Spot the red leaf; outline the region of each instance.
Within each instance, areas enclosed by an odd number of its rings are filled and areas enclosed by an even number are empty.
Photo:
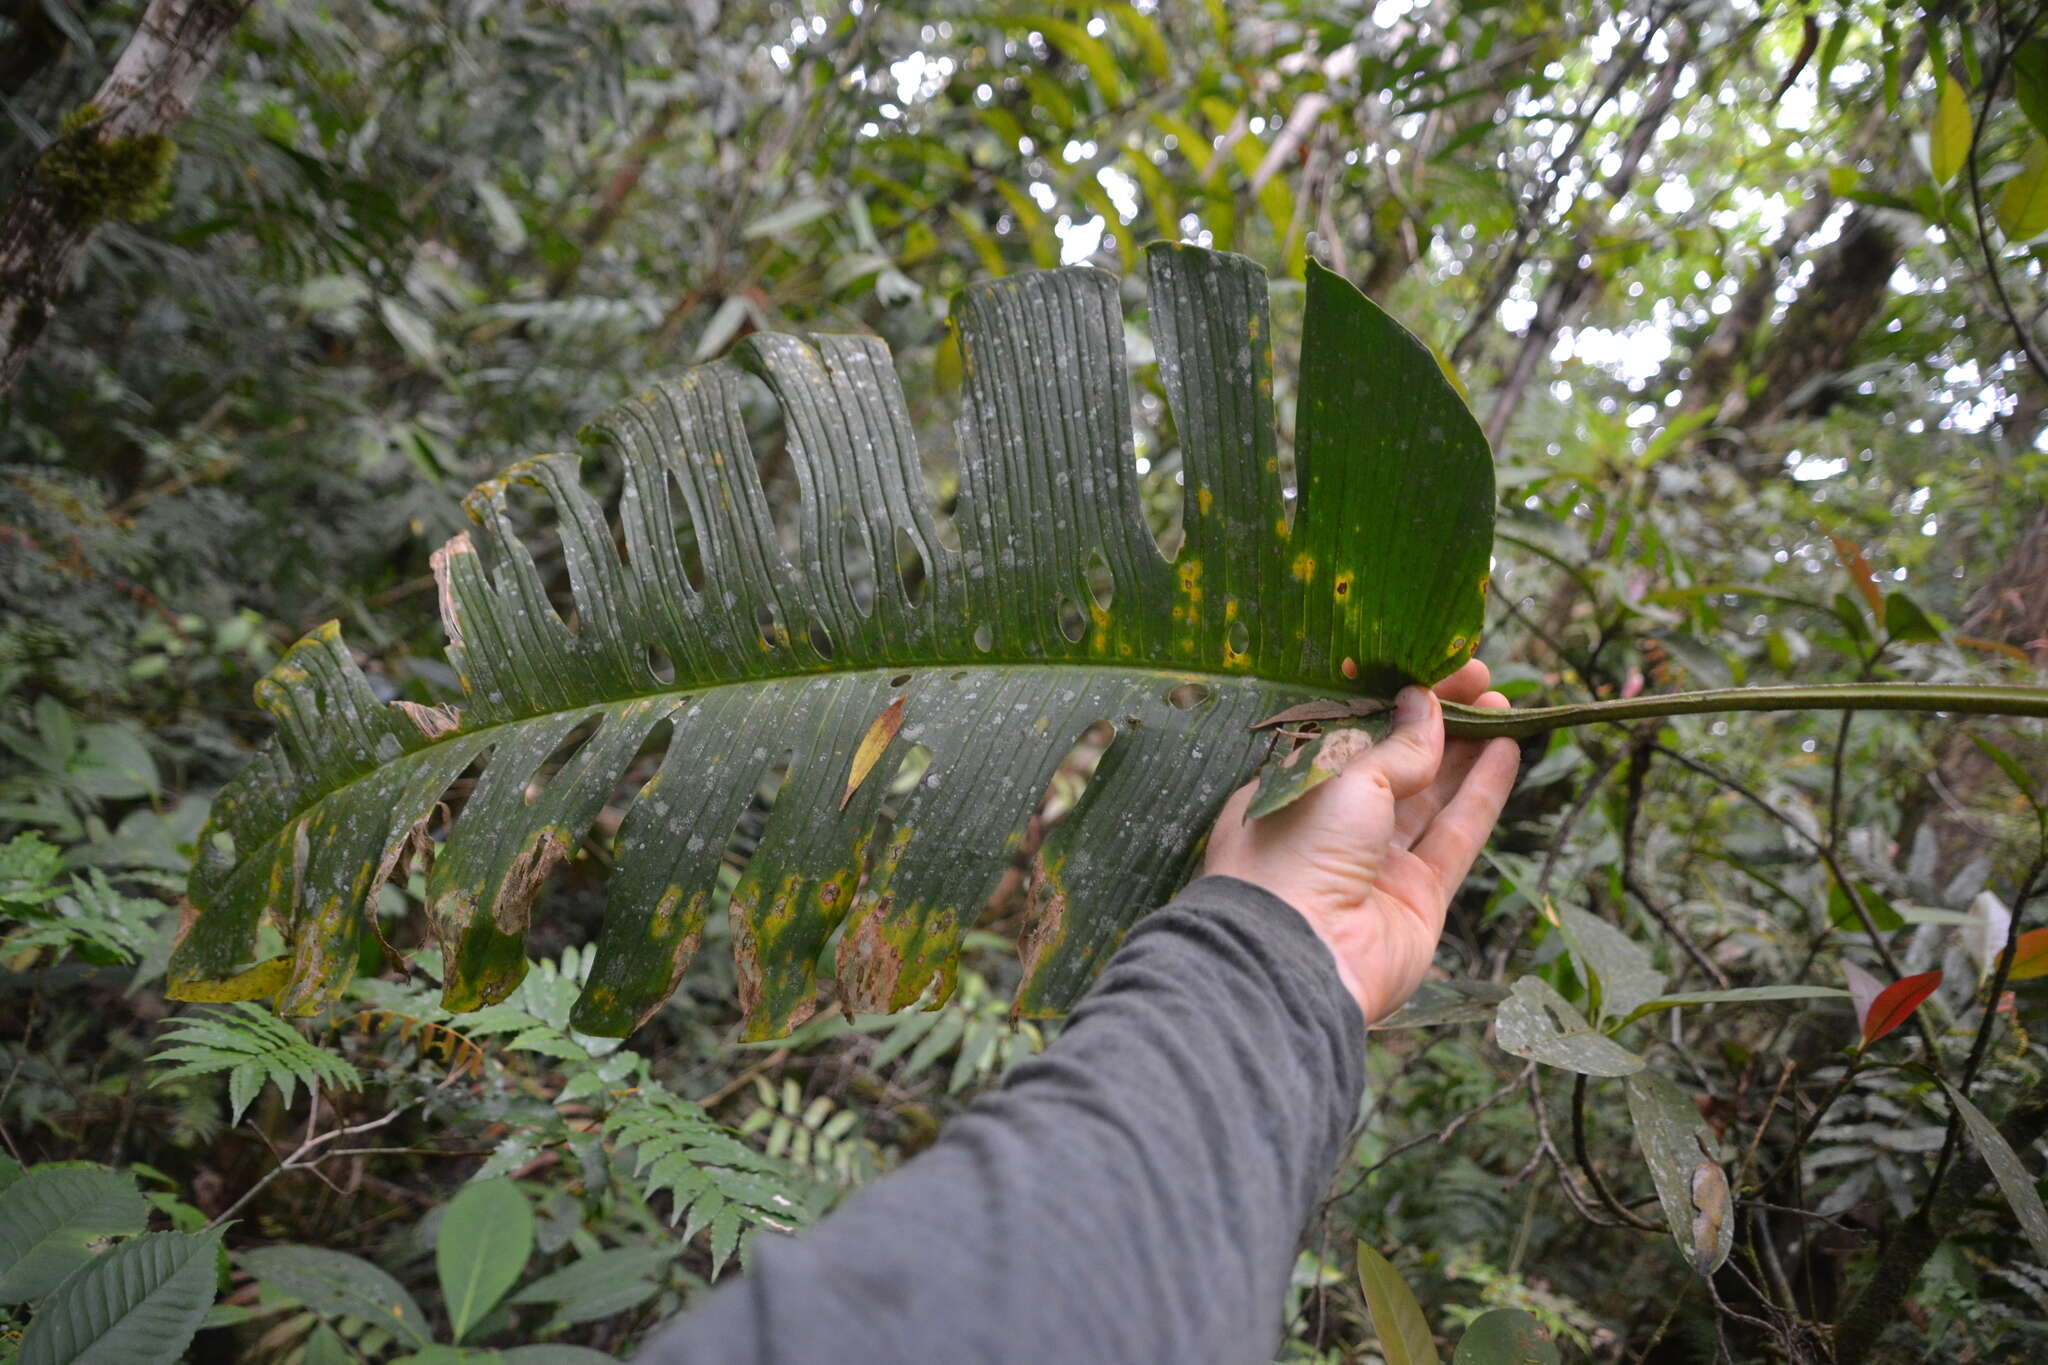
[[[1900,979],[1882,990],[1873,1002],[1863,1021],[1863,1045],[1867,1046],[1900,1027],[1942,982],[1942,973],[1937,970]]]
[[[1829,534],[1840,560],[1849,573],[1853,585],[1861,595],[1879,622],[1883,617],[1883,600],[1873,569],[1859,547],[1842,537]]]
[[[2020,935],[2015,945],[2006,978],[2009,982],[2048,976],[2048,926],[2031,930]]]

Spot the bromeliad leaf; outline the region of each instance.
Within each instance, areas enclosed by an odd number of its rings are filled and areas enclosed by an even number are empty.
[[[466,504],[477,525],[434,558],[462,706],[381,705],[331,623],[296,645],[257,691],[279,726],[275,743],[216,800],[169,974],[175,996],[256,999],[302,1014],[335,997],[355,969],[364,905],[410,847],[429,853],[427,915],[446,956],[445,1004],[463,1010],[502,1000],[521,978],[529,910],[549,868],[581,843],[639,755],[661,751],[617,832],[604,931],[572,1023],[586,1034],[624,1035],[668,997],[700,936],[736,822],[770,772],[787,776],[729,904],[741,996],[753,1038],[783,1034],[813,1009],[818,961],[835,934],[839,999],[854,1011],[888,1012],[950,991],[958,942],[1009,869],[1048,781],[1080,734],[1101,723],[1114,735],[1079,803],[1035,853],[1019,1012],[1056,1013],[1078,995],[1136,917],[1178,887],[1197,836],[1272,743],[1251,725],[1305,701],[1345,702],[1440,678],[1470,657],[1480,629],[1493,514],[1492,461],[1477,426],[1427,349],[1336,275],[1310,267],[1292,501],[1275,430],[1265,277],[1246,259],[1161,245],[1149,252],[1152,340],[1183,451],[1186,538],[1170,562],[1145,527],[1132,445],[1117,281],[1087,268],[1015,276],[969,288],[953,308],[962,365],[958,509],[947,519],[929,500],[906,406],[879,340],[754,334],[726,359],[658,385],[595,425],[594,437],[624,468],[615,509],[586,492],[571,454],[531,459],[476,489]],[[800,497],[793,554],[773,523],[741,411],[751,372],[780,404]],[[573,612],[557,611],[533,554],[514,534],[508,499],[529,485],[553,502]],[[290,946],[284,957],[255,962],[258,923],[267,914]],[[481,769],[445,832],[428,826],[450,789]],[[907,759],[930,756],[914,786],[895,782]]]

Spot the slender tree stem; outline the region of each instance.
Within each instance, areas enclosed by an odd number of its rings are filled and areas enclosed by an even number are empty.
[[[1515,710],[1490,710],[1453,703],[1444,703],[1446,734],[1463,738],[1525,738],[1559,729],[1598,723],[1621,723],[1648,718],[1749,711],[1848,711],[1875,710],[2048,717],[2048,688],[2016,686],[1940,686],[1912,683],[1859,683],[1739,688],[1661,694]]]

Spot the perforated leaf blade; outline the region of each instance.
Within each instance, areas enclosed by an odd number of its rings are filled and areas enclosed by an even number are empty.
[[[1583,1075],[1606,1077],[1627,1076],[1643,1069],[1643,1060],[1603,1034],[1549,984],[1538,977],[1524,976],[1514,982],[1509,996],[1501,1002],[1496,1013],[1496,1042],[1504,1052]]]
[[[1734,1241],[1733,1203],[1725,1172],[1714,1152],[1715,1138],[1694,1104],[1664,1075],[1645,1069],[1626,1078],[1627,1102],[1635,1138],[1652,1176],[1663,1211],[1680,1250],[1698,1273],[1711,1276],[1726,1261]]]
[[[475,525],[434,557],[460,708],[381,705],[332,624],[301,640],[257,691],[279,726],[275,742],[216,801],[169,974],[173,995],[260,998],[302,1014],[337,996],[354,967],[363,907],[458,781],[472,774],[465,803],[431,847],[427,913],[446,960],[445,1004],[467,1010],[503,999],[525,972],[524,935],[536,891],[611,801],[629,802],[614,842],[605,923],[573,1026],[587,1034],[625,1034],[669,996],[699,938],[736,825],[767,776],[782,773],[779,792],[729,900],[740,997],[753,1039],[781,1035],[813,1010],[821,959],[831,956],[840,1000],[857,1011],[885,1012],[949,994],[958,946],[1010,869],[1053,774],[1081,734],[1104,724],[1113,736],[1076,806],[1033,855],[1019,1012],[1056,1013],[1076,999],[1136,918],[1178,889],[1198,837],[1273,742],[1252,723],[1305,701],[1377,696],[1443,676],[1470,657],[1479,631],[1493,507],[1491,458],[1477,426],[1427,349],[1335,275],[1311,269],[1292,501],[1275,430],[1266,279],[1249,260],[1161,245],[1149,252],[1151,332],[1183,457],[1185,540],[1170,561],[1148,531],[1140,504],[1117,281],[1089,268],[1025,274],[970,287],[952,311],[961,364],[958,507],[947,519],[931,503],[904,399],[880,342],[866,337],[750,335],[735,354],[653,387],[594,425],[593,441],[622,468],[616,509],[585,491],[576,457],[556,454],[518,464],[467,499]],[[791,551],[779,535],[742,416],[749,371],[779,403],[800,497]],[[552,502],[573,612],[557,612],[534,556],[514,533],[508,498],[529,485]],[[254,962],[258,923],[266,914],[290,944],[286,958]],[[621,785],[642,753],[659,753],[652,776]],[[906,756],[930,766],[903,790]]]

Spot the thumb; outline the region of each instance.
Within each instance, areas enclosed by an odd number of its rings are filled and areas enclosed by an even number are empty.
[[[1393,728],[1385,738],[1345,771],[1341,781],[1383,781],[1397,800],[1424,790],[1435,777],[1443,758],[1444,736],[1440,702],[1429,689],[1413,686],[1402,689],[1396,699]]]

